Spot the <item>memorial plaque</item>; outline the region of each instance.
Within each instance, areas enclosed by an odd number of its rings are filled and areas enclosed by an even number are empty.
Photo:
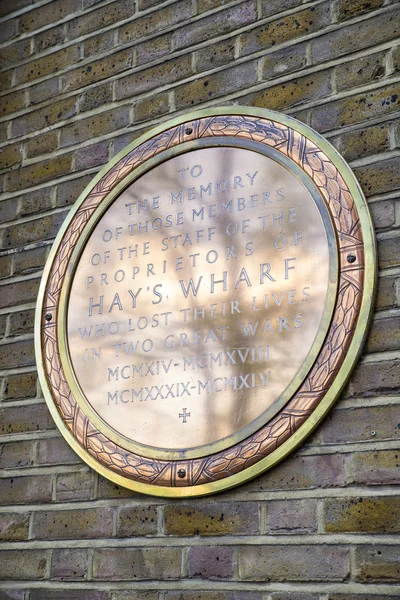
[[[134,143],[103,169],[78,200],[57,239],[44,274],[37,311],[36,344],[39,372],[49,408],[66,439],[91,466],[113,481],[141,492],[169,496],[203,495],[231,487],[257,475],[283,458],[306,437],[325,415],[345,383],[356,360],[370,316],[375,280],[375,249],[368,209],[353,174],[333,148],[312,130],[290,118],[264,110],[234,108],[200,112],[161,126]]]

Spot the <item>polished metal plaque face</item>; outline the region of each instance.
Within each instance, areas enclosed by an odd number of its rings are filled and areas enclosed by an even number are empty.
[[[39,371],[49,406],[62,432],[82,457],[104,475],[135,490],[158,495],[200,495],[231,487],[262,472],[289,453],[321,420],[343,386],[356,359],[369,318],[375,278],[374,246],[366,204],[348,167],[325,141],[303,125],[276,113],[236,108],[179,119],[146,135],[104,169],[78,201],[59,236],[45,272],[37,315],[37,347]]]

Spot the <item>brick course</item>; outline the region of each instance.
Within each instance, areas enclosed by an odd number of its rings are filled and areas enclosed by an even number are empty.
[[[389,0],[163,0],[4,0],[0,5],[0,188],[0,334],[0,600],[376,600],[395,598],[400,577],[395,537],[399,532],[399,407],[400,209],[400,124],[400,18],[399,3]],[[96,474],[71,450],[55,427],[37,381],[33,345],[33,315],[41,275],[50,247],[69,209],[104,162],[152,126],[191,109],[240,104],[280,110],[305,121],[328,138],[354,169],[369,204],[378,240],[379,274],[375,312],[363,355],[334,409],[307,442],[292,456],[255,480],[219,496],[180,501],[146,497],[126,490]]]

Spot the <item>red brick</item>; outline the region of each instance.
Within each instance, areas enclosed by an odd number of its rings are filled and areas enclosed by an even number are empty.
[[[119,30],[119,42],[124,43],[131,41],[136,43],[140,39],[150,35],[161,32],[167,28],[178,24],[192,16],[192,8],[190,0],[179,0],[171,5],[157,10],[146,15],[141,16],[130,22],[121,26]],[[156,40],[152,40],[153,43],[157,43]]]
[[[343,533],[347,532],[362,533],[379,533],[386,534],[400,532],[400,497],[378,497],[364,498],[360,497],[358,498],[335,498],[325,500],[324,515],[325,513],[325,531],[328,533]]]
[[[0,541],[22,541],[28,539],[29,529],[29,522],[30,516],[29,514],[11,513],[0,514]]]
[[[397,427],[399,420],[399,416],[395,406],[377,406],[354,408],[342,410],[336,409],[332,411],[323,423],[318,430],[318,437],[322,443],[333,444],[348,443],[352,443],[364,441],[371,441],[372,437],[376,440],[391,439],[395,439],[400,437],[400,431]],[[375,431],[375,436],[371,436],[371,431]],[[375,369],[379,368],[375,363]]]
[[[88,553],[87,549],[81,549],[76,548],[72,549],[57,549],[53,550],[51,566],[51,579],[59,579],[63,581],[70,581],[86,579],[87,575],[88,561]]]
[[[398,583],[400,579],[400,558],[398,548],[390,546],[378,545],[372,547],[366,546],[357,547],[355,552],[356,570],[356,580],[367,583],[375,583],[379,582],[392,583]]]
[[[158,548],[120,548],[98,549],[93,549],[93,580],[131,580],[133,573],[135,581],[159,579],[164,580],[176,579],[180,577],[181,567],[181,548],[168,548],[160,547]]]
[[[269,501],[267,505],[267,517],[266,522],[268,532],[273,535],[280,534],[296,534],[315,533],[317,530],[316,512],[317,508],[316,500],[309,499],[303,500],[283,500]]]
[[[33,534],[35,539],[69,539],[92,538],[110,537],[112,534],[112,509],[91,509],[37,512],[34,514],[33,527]]]
[[[352,478],[355,483],[370,485],[390,485],[400,483],[400,464],[399,453],[395,450],[385,450],[373,452],[360,452],[351,456],[351,468]]]
[[[129,0],[117,0],[95,10],[79,16],[68,23],[68,38],[73,39],[94,31],[98,31],[104,28],[134,15],[135,11],[135,4]]]
[[[55,0],[49,4],[46,4],[34,10],[24,13],[19,20],[19,28],[21,33],[29,32],[62,19],[70,15],[81,8],[81,0]]]
[[[396,7],[393,10],[379,16],[358,22],[326,34],[317,38],[312,41],[312,58],[314,63],[321,63],[349,53],[357,51],[377,45],[396,38],[399,33],[399,28],[398,11]]]
[[[221,580],[232,579],[233,575],[233,569],[232,565],[233,559],[233,547],[221,547],[199,546],[190,548],[189,552],[188,563],[189,577],[210,580]]]
[[[93,488],[94,476],[92,471],[87,472],[83,472],[59,474],[56,479],[56,500],[59,502],[85,501],[91,499],[93,495]]]
[[[0,579],[21,580],[40,580],[45,579],[47,566],[50,559],[50,550],[2,550],[2,568],[0,572]]]
[[[300,38],[305,35],[320,30],[325,26],[330,24],[330,14],[329,1],[319,6],[311,7],[268,23],[244,33],[241,34],[240,38],[241,46],[240,55],[245,56],[261,50],[270,48],[277,44]]]
[[[0,504],[4,505],[23,504],[29,504],[37,502],[50,502],[52,498],[52,477],[48,475],[33,475],[35,476],[16,477],[0,479]]]
[[[335,546],[324,545],[323,553],[320,546],[254,546],[240,547],[238,551],[239,575],[240,580],[255,581],[343,581],[349,576],[349,566],[348,549]]]
[[[186,48],[221,35],[226,34],[234,30],[256,21],[256,7],[253,1],[249,0],[218,13],[218,17],[211,15],[182,27],[176,30],[173,39],[173,45],[175,50]]]
[[[179,505],[168,504],[165,508],[165,531],[166,535],[224,535],[229,534],[234,535],[251,534],[255,534],[259,532],[259,521],[258,508],[257,504],[253,502],[232,504],[232,503],[211,502],[199,504],[194,503],[188,504],[177,504]]]
[[[124,537],[145,536],[156,535],[157,531],[157,506],[132,506],[130,507],[121,507],[118,513],[117,522],[117,537]]]

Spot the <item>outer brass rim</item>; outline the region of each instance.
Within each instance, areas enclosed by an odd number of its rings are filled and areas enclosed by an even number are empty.
[[[202,111],[180,117],[162,125],[149,132],[127,147],[106,166],[100,172],[80,196],[62,227],[53,247],[44,272],[39,293],[35,325],[35,346],[40,381],[46,401],[57,425],[66,439],[75,450],[87,463],[104,476],[119,484],[134,490],[158,496],[198,496],[212,493],[233,487],[260,474],[280,461],[300,444],[308,436],[324,417],[342,390],[358,358],[366,333],[372,310],[376,278],[376,250],[372,224],[367,205],[357,181],[345,161],[327,141],[306,126],[289,117],[268,110],[237,107],[230,107]],[[344,360],[334,380],[323,398],[308,418],[290,437],[271,453],[249,467],[222,479],[195,485],[185,485],[185,482],[177,482],[178,487],[144,483],[121,475],[97,460],[82,446],[75,433],[62,418],[54,400],[54,388],[49,381],[49,374],[46,368],[42,336],[44,321],[43,311],[46,307],[46,293],[48,294],[49,276],[65,233],[95,184],[97,184],[126,156],[141,145],[165,131],[185,123],[191,123],[203,118],[221,115],[248,116],[276,122],[303,136],[318,147],[337,169],[347,186],[358,212],[362,232],[365,264],[364,290],[353,335]],[[57,309],[53,313],[58,322]],[[125,187],[123,178],[120,187]]]

